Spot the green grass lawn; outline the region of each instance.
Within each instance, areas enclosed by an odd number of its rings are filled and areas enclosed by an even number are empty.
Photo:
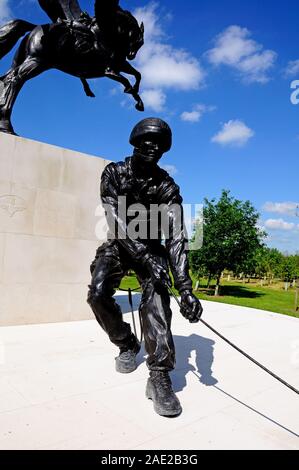
[[[212,285],[210,290],[203,285],[200,286],[197,292],[195,292],[199,299],[254,308],[283,314],[299,318],[299,311],[294,312],[295,293],[293,288],[286,292],[280,286],[262,287],[255,283],[247,284],[242,284],[242,282],[234,281],[223,281],[222,283],[219,297],[214,297],[214,290]],[[126,289],[130,288],[135,290],[139,285],[137,279],[133,276],[127,276],[122,280],[121,288]]]

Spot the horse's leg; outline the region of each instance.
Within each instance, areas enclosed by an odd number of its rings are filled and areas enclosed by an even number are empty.
[[[22,40],[14,56],[11,68],[13,69],[18,67],[25,61],[26,57],[26,48],[28,41],[28,36],[25,36]]]
[[[135,106],[137,110],[142,111],[144,111],[144,106],[142,101],[139,95],[130,84],[129,80],[119,73],[116,72],[109,68],[109,69],[106,70],[105,75],[107,77],[122,84],[125,88],[124,92],[132,95],[136,102],[137,102],[136,106]]]
[[[134,85],[132,90],[132,94],[134,98],[137,102],[136,106],[135,106],[137,110],[142,111],[144,111],[144,105],[142,100],[139,94],[139,90],[141,81],[141,73],[134,68],[129,62],[125,61],[125,62],[122,66],[122,71],[126,73],[134,76],[136,80],[135,85]]]
[[[11,134],[15,134],[14,130],[11,123],[11,116],[13,105],[17,96],[18,92],[17,79],[18,67],[9,70],[6,75],[2,76],[0,79],[0,131],[5,132]]]
[[[11,123],[11,115],[14,103],[25,82],[50,68],[44,65],[38,58],[29,57],[19,66],[11,69],[7,74],[0,78],[0,131],[12,134],[15,134],[14,130]]]
[[[86,79],[82,78],[81,77],[81,82],[83,86],[85,94],[89,97],[95,98],[95,95],[92,91]]]
[[[113,70],[110,67],[106,69],[105,74],[104,76],[120,83],[124,86],[125,90],[123,91],[126,93],[132,93],[133,88],[128,79]]]
[[[137,93],[139,93],[140,86],[141,80],[142,77],[140,72],[133,67],[127,60],[122,66],[122,71],[127,74],[132,75],[135,77],[136,81],[134,86],[133,87],[134,91]]]

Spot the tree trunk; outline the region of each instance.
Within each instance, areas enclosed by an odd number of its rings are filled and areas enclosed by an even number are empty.
[[[211,274],[209,274],[207,286],[207,290],[208,289],[210,288],[211,278]]]
[[[215,293],[214,296],[219,296],[220,286],[221,277],[221,273],[220,272],[217,276],[216,281]]]
[[[296,287],[295,296],[295,312],[297,312],[299,308],[298,303],[299,293],[299,289],[297,288]]]
[[[197,279],[195,289],[197,291],[200,285],[201,278],[200,273],[200,271],[198,271],[197,275]]]

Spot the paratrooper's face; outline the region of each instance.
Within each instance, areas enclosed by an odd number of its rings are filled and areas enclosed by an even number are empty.
[[[140,143],[137,150],[142,160],[148,164],[157,164],[161,158],[164,152],[163,145],[160,138],[153,136],[146,136]]]

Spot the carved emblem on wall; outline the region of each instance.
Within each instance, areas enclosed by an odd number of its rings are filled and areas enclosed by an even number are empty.
[[[16,195],[3,195],[1,196],[0,197],[0,208],[6,212],[9,216],[9,217],[13,217],[17,212],[22,212],[26,210],[26,203],[24,199]]]

